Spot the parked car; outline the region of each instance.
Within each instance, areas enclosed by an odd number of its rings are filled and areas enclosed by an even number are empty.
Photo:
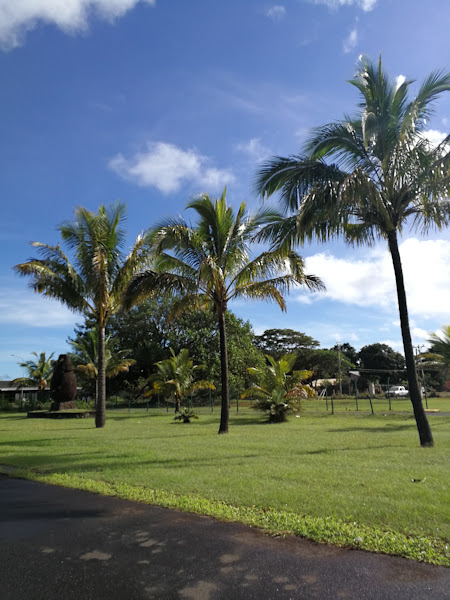
[[[400,385],[394,385],[389,387],[385,394],[386,399],[390,396],[392,398],[408,397],[409,393],[409,392],[404,386]]]

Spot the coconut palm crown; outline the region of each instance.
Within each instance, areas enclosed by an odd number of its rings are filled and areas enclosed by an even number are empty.
[[[440,334],[430,333],[430,336],[427,341],[430,345],[429,351],[418,356],[417,359],[418,366],[425,369],[439,371],[441,372],[445,379],[447,379],[450,366],[450,325],[446,325],[441,328]]]
[[[450,210],[450,135],[437,145],[432,145],[425,134],[427,120],[433,113],[433,102],[444,92],[450,90],[450,73],[434,72],[425,80],[412,100],[408,98],[412,80],[392,82],[383,71],[381,58],[376,65],[363,57],[360,62],[355,78],[349,82],[360,92],[360,114],[355,118],[346,117],[341,121],[327,124],[314,129],[301,154],[285,158],[277,157],[263,165],[256,179],[256,189],[264,198],[277,191],[287,216],[265,229],[260,239],[270,239],[280,245],[312,239],[323,241],[342,235],[351,244],[372,244],[378,239],[386,239],[393,260],[403,341],[411,399],[422,446],[433,446],[433,439],[421,401],[415,369],[401,261],[398,246],[398,236],[408,222],[419,231],[426,232],[432,227],[440,228],[448,225]]]
[[[196,308],[205,308],[212,305],[217,315],[220,344],[221,372],[221,416],[219,434],[228,433],[229,407],[229,391],[227,345],[225,317],[229,302],[237,298],[267,300],[275,301],[282,310],[286,310],[284,295],[293,285],[306,285],[309,289],[316,290],[323,287],[320,279],[313,275],[305,275],[302,257],[292,250],[283,248],[266,251],[253,258],[249,255],[252,241],[260,227],[280,216],[278,212],[268,209],[253,215],[247,215],[245,202],[241,204],[236,212],[227,203],[225,189],[220,199],[211,200],[207,193],[186,204],[188,208],[196,212],[198,220],[196,226],[191,226],[182,219],[167,221],[152,232],[153,250],[156,257],[153,268],[135,276],[128,289],[125,302],[131,304],[159,290],[165,290],[179,295],[179,299],[174,308],[174,315]]]
[[[241,398],[258,398],[253,407],[258,410],[262,410],[267,413],[269,422],[285,422],[288,412],[299,411],[301,407],[300,400],[315,395],[314,391],[309,385],[302,382],[313,375],[313,371],[303,370],[292,371],[297,359],[296,353],[283,355],[278,361],[270,355],[265,355],[267,362],[264,368],[252,367],[248,369],[249,374],[258,378],[260,382],[253,385],[242,393]]]
[[[95,381],[97,396],[98,372],[98,345],[99,337],[94,328],[86,331],[84,335],[74,340],[68,340],[74,351],[69,355],[72,363],[78,371],[84,373],[86,377]],[[105,338],[105,374],[106,378],[115,378],[119,373],[128,372],[130,366],[132,366],[136,361],[130,357],[131,351],[130,349],[115,350],[114,338],[110,335]]]
[[[28,262],[16,265],[13,269],[23,276],[31,277],[30,287],[35,291],[48,297],[57,299],[74,311],[79,312],[92,319],[96,326],[98,337],[98,394],[95,423],[97,427],[103,427],[105,423],[106,392],[105,371],[105,328],[108,318],[121,307],[123,292],[132,275],[146,264],[148,257],[147,237],[143,235],[138,236],[127,256],[123,255],[122,250],[125,240],[125,230],[122,225],[125,217],[125,205],[119,203],[106,207],[102,205],[96,214],[84,208],[76,208],[74,220],[63,223],[58,229],[63,240],[74,256],[71,262],[58,243],[54,246],[38,242],[31,243],[42,258],[32,258]]]
[[[182,349],[177,356],[171,347],[171,357],[155,363],[158,372],[150,378],[153,382],[153,388],[148,394],[158,394],[161,392],[175,399],[175,413],[180,412],[182,398],[199,390],[209,389],[214,390],[215,386],[209,381],[196,379],[195,374],[203,369],[203,365],[194,365],[192,358],[190,358],[188,349]]]
[[[39,355],[35,352],[30,353],[37,358],[34,361],[33,359],[18,363],[20,367],[24,368],[28,372],[26,376],[14,379],[11,383],[17,387],[36,386],[38,387],[40,400],[43,401],[45,388],[48,384],[53,372],[54,364],[52,352],[48,357],[45,352],[41,352]]]

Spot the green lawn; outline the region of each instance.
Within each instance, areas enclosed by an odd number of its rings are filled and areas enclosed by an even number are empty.
[[[22,414],[1,414],[0,419],[1,462],[28,470],[27,476],[64,484],[187,509],[252,523],[276,532],[292,532],[316,539],[399,554],[442,564],[449,564],[448,543],[450,536],[449,457],[450,443],[450,417],[429,415],[436,446],[431,449],[420,449],[414,419],[408,414],[386,412],[373,415],[341,412],[337,414],[305,412],[301,418],[292,417],[288,423],[267,425],[256,412],[246,409],[231,415],[230,434],[217,436],[219,413],[201,412],[201,419],[188,425],[172,422],[172,414],[162,410],[108,411],[106,428],[95,430],[92,419],[62,420],[28,419]]]

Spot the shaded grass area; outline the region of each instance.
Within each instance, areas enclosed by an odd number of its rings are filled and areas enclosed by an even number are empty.
[[[408,415],[392,414],[371,416],[366,414],[312,415],[308,413],[285,424],[264,425],[255,411],[245,410],[231,417],[229,436],[217,436],[219,414],[202,414],[200,421],[187,425],[172,423],[172,414],[161,411],[109,412],[106,427],[97,431],[89,420],[63,421],[30,420],[21,415],[2,415],[0,419],[0,462],[25,469],[27,476],[61,484],[184,509],[261,526],[272,532],[288,532],[314,539],[407,556],[440,564],[449,564],[448,549],[450,515],[448,485],[448,452],[450,448],[450,418],[430,416],[436,447],[431,449],[420,449],[414,419]]]

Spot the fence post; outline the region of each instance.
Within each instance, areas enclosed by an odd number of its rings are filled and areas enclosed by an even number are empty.
[[[358,404],[358,394],[357,381],[355,378],[355,394],[356,410],[359,411]]]
[[[391,403],[390,386],[390,380],[389,375],[387,380],[388,390],[388,396],[389,406],[389,410],[391,410]]]

